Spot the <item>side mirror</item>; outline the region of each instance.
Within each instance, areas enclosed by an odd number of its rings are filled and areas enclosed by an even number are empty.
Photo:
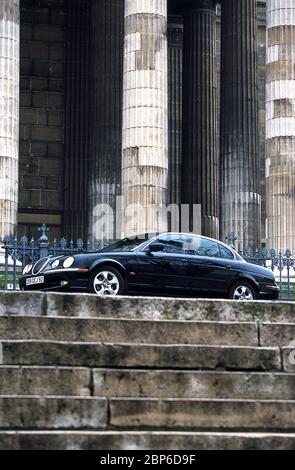
[[[164,250],[164,246],[162,244],[158,244],[157,243],[150,245],[148,249],[148,252],[151,253],[163,252]]]

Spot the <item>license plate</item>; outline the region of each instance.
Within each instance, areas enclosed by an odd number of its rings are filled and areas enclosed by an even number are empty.
[[[44,282],[44,276],[38,276],[40,277],[31,278],[27,279],[26,282],[26,286],[36,285],[39,284],[43,284]]]

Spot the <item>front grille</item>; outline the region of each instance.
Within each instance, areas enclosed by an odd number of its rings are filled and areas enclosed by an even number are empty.
[[[44,258],[42,259],[37,261],[34,265],[32,271],[33,275],[35,275],[37,274],[44,268],[48,261],[48,258]]]

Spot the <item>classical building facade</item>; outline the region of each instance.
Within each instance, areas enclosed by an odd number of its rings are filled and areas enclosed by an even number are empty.
[[[0,0],[0,236],[11,235],[16,227],[19,233],[35,234],[36,227],[44,222],[51,226],[52,236],[83,237],[99,237],[103,227],[106,238],[111,239],[117,235],[166,230],[169,225],[165,209],[170,203],[189,207],[189,226],[194,226],[194,205],[201,207],[201,226],[203,234],[224,240],[229,232],[235,232],[241,246],[257,246],[269,236],[269,243],[278,248],[281,243],[295,249],[293,221],[294,215],[293,154],[294,42],[293,28],[295,0],[274,1],[237,0],[122,0]],[[267,124],[265,137],[265,102]]]

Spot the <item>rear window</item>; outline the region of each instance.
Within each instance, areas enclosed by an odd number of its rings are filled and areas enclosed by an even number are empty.
[[[219,245],[220,249],[220,255],[222,259],[230,259],[234,260],[235,258],[232,252],[228,249],[222,245]]]

